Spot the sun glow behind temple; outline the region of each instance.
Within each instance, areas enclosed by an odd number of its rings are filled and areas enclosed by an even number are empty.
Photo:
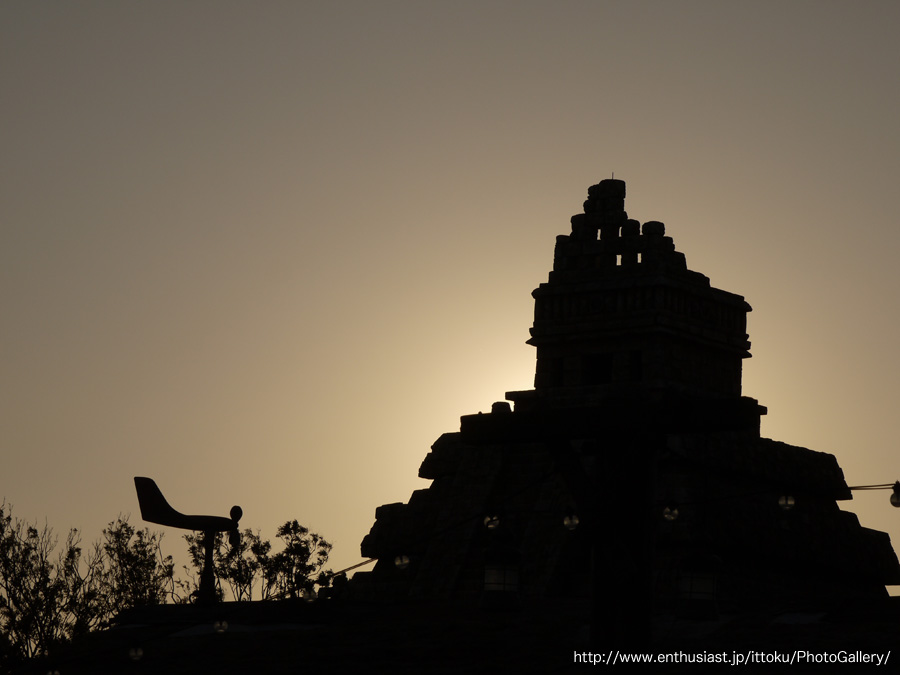
[[[629,214],[642,222],[663,217],[690,262],[720,288],[736,289],[752,303],[753,358],[744,362],[744,389],[769,407],[762,435],[834,454],[852,485],[900,479],[893,427],[900,363],[893,357],[900,288],[895,261],[900,239],[893,193],[900,176],[896,76],[900,6],[888,3],[751,4],[579,3],[309,4],[273,1],[266,7],[208,2],[117,5],[7,3],[0,10],[0,86],[4,90],[0,267],[4,361],[0,413],[6,497],[20,516],[47,521],[59,532],[77,526],[90,541],[120,512],[137,513],[130,477],[152,475],[194,512],[241,503],[246,525],[266,532],[293,517],[335,542],[334,567],[353,565],[377,505],[405,497],[425,484],[415,473],[434,438],[513,391],[533,386],[534,352],[524,344],[534,317],[531,290],[546,278],[554,240],[587,185],[611,174],[629,180]],[[863,524],[900,538],[898,515],[880,494],[851,501]],[[167,537],[167,552],[183,556],[183,542]]]

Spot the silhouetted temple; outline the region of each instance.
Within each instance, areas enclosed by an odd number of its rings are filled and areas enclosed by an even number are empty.
[[[327,673],[584,672],[586,647],[599,656],[608,649],[685,654],[804,650],[887,655],[896,646],[900,607],[884,585],[900,583],[900,566],[886,534],[861,527],[856,516],[837,507],[852,496],[834,456],[759,437],[763,407],[741,393],[742,360],[750,356],[746,320],[750,307],[740,296],[712,288],[706,276],[690,271],[660,222],[629,221],[624,209],[625,183],[607,179],[589,190],[583,213],[572,217],[572,233],[557,238],[553,272],[534,292],[535,318],[529,342],[538,350],[534,390],[511,392],[488,413],[463,416],[460,431],[440,436],[418,471],[432,486],[414,492],[409,502],[381,506],[361,552],[378,563],[311,602],[293,600],[147,606],[119,613],[110,629],[84,636],[23,672],[244,673],[262,666],[272,673],[295,673],[302,664]],[[178,526],[236,528],[237,516],[196,521],[174,511],[151,482],[138,478],[142,514],[151,521]],[[791,664],[790,672],[825,672],[818,662]],[[665,665],[666,672],[698,672],[694,662]],[[723,672],[707,663],[703,672]]]
[[[713,288],[706,276],[688,269],[661,222],[637,223],[624,210],[625,182],[606,179],[589,189],[583,212],[571,218],[571,234],[558,236],[550,279],[535,290],[535,317],[529,343],[538,349],[534,390],[506,393],[507,402],[494,403],[490,413],[462,416],[459,432],[442,434],[422,463],[418,476],[434,481],[429,488],[415,491],[408,502],[380,506],[370,533],[362,542],[362,555],[379,559],[373,571],[355,577],[355,592],[372,598],[435,598],[477,603],[523,604],[545,597],[583,597],[610,609],[610,624],[639,625],[650,613],[702,616],[842,598],[885,596],[885,584],[900,584],[900,568],[887,534],[861,527],[855,515],[838,509],[837,501],[852,497],[834,456],[760,437],[760,418],[767,410],[741,391],[742,360],[750,357],[746,321],[750,307],[741,296]]]

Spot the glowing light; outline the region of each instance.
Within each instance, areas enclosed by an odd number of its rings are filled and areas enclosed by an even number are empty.
[[[493,515],[489,515],[484,518],[484,525],[487,529],[492,530],[497,529],[500,525],[500,520],[499,516]]]

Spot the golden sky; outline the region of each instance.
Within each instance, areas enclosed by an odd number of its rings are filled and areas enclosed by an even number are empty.
[[[895,202],[900,173],[899,2],[398,1],[332,3],[285,1],[21,2],[0,4],[0,454],[0,492],[19,517],[82,530],[89,541],[121,512],[140,522],[131,476],[153,476],[177,509],[225,515],[235,502],[244,508],[243,524],[271,537],[277,525],[294,517],[334,543],[333,568],[354,565],[378,505],[403,500],[428,483],[416,477],[419,464],[440,433],[458,430],[460,415],[486,410],[507,391],[532,387],[534,350],[524,344],[532,321],[531,290],[548,278],[556,235],[567,233],[590,185],[613,174],[627,182],[630,218],[663,221],[691,268],[748,300],[753,359],[745,362],[744,392],[768,407],[763,436],[835,454],[851,486],[900,479],[896,438],[900,229]],[[887,530],[900,545],[900,511],[889,507],[888,492],[873,492],[847,503],[865,526]],[[167,553],[182,553],[178,531],[166,532]]]

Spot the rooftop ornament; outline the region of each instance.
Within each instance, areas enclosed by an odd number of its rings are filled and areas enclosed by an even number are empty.
[[[232,548],[239,543],[238,523],[242,515],[242,509],[236,505],[231,508],[230,517],[203,515],[186,515],[174,509],[167,501],[154,481],[146,477],[134,477],[135,485],[142,519],[147,522],[176,528],[204,532],[204,565],[201,575],[200,587],[197,596],[197,604],[207,605],[216,604],[215,579],[213,561],[213,550],[216,533],[228,532]]]

